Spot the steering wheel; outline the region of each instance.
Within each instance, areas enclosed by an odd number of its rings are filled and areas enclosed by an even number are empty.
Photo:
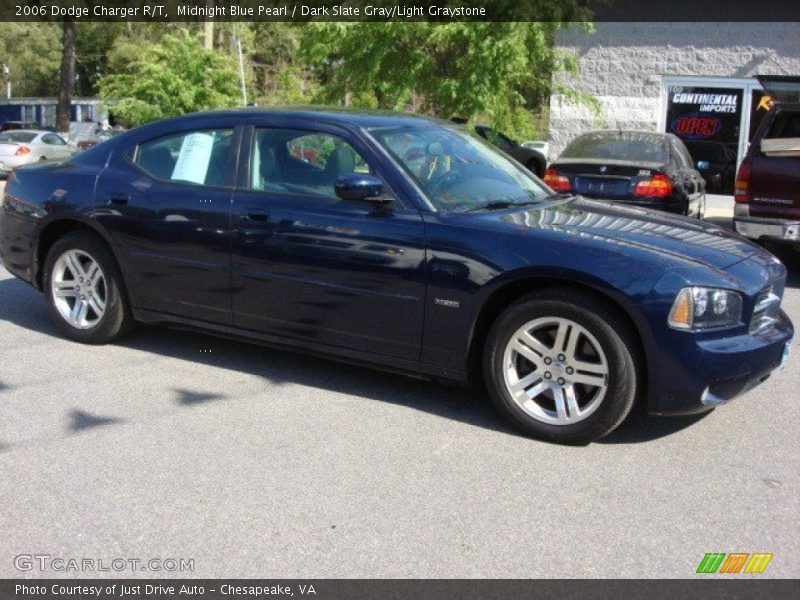
[[[456,170],[450,170],[445,173],[434,180],[431,181],[429,188],[431,194],[435,194],[447,190],[449,187],[458,182],[461,176]]]

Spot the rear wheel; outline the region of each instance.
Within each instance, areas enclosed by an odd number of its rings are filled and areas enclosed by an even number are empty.
[[[576,444],[589,443],[607,434],[617,427],[631,410],[638,391],[637,367],[633,355],[634,342],[627,323],[589,296],[567,290],[552,290],[529,296],[511,306],[500,316],[490,332],[485,351],[484,370],[488,389],[497,408],[514,425],[526,434],[549,441]]]
[[[83,231],[78,231],[67,234],[55,242],[49,252],[46,259],[43,286],[48,310],[54,323],[61,333],[69,338],[83,343],[98,344],[109,342],[127,332],[134,323],[124,291],[121,275],[114,258],[107,246],[93,234]]]

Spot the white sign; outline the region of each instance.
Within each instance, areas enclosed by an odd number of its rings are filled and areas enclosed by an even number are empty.
[[[215,136],[205,133],[191,133],[184,138],[171,178],[173,180],[187,181],[200,184],[205,182]]]

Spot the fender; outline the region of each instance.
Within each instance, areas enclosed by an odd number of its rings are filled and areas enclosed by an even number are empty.
[[[105,228],[87,214],[73,211],[57,212],[50,213],[39,221],[34,229],[32,241],[33,279],[34,286],[42,292],[42,271],[43,265],[40,259],[40,249],[43,237],[53,228],[72,223],[77,227],[89,228],[102,239],[110,249],[120,269],[127,290],[128,285],[127,276],[118,250]]]

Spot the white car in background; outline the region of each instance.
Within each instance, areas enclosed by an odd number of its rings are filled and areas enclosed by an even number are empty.
[[[546,161],[549,161],[548,152],[549,154],[549,143],[546,141],[527,141],[520,144],[524,147],[536,150],[540,152],[544,157]]]
[[[0,175],[6,175],[13,169],[19,166],[42,160],[67,158],[73,155],[75,151],[60,135],[49,131],[29,130],[20,129],[7,131],[0,134]]]

